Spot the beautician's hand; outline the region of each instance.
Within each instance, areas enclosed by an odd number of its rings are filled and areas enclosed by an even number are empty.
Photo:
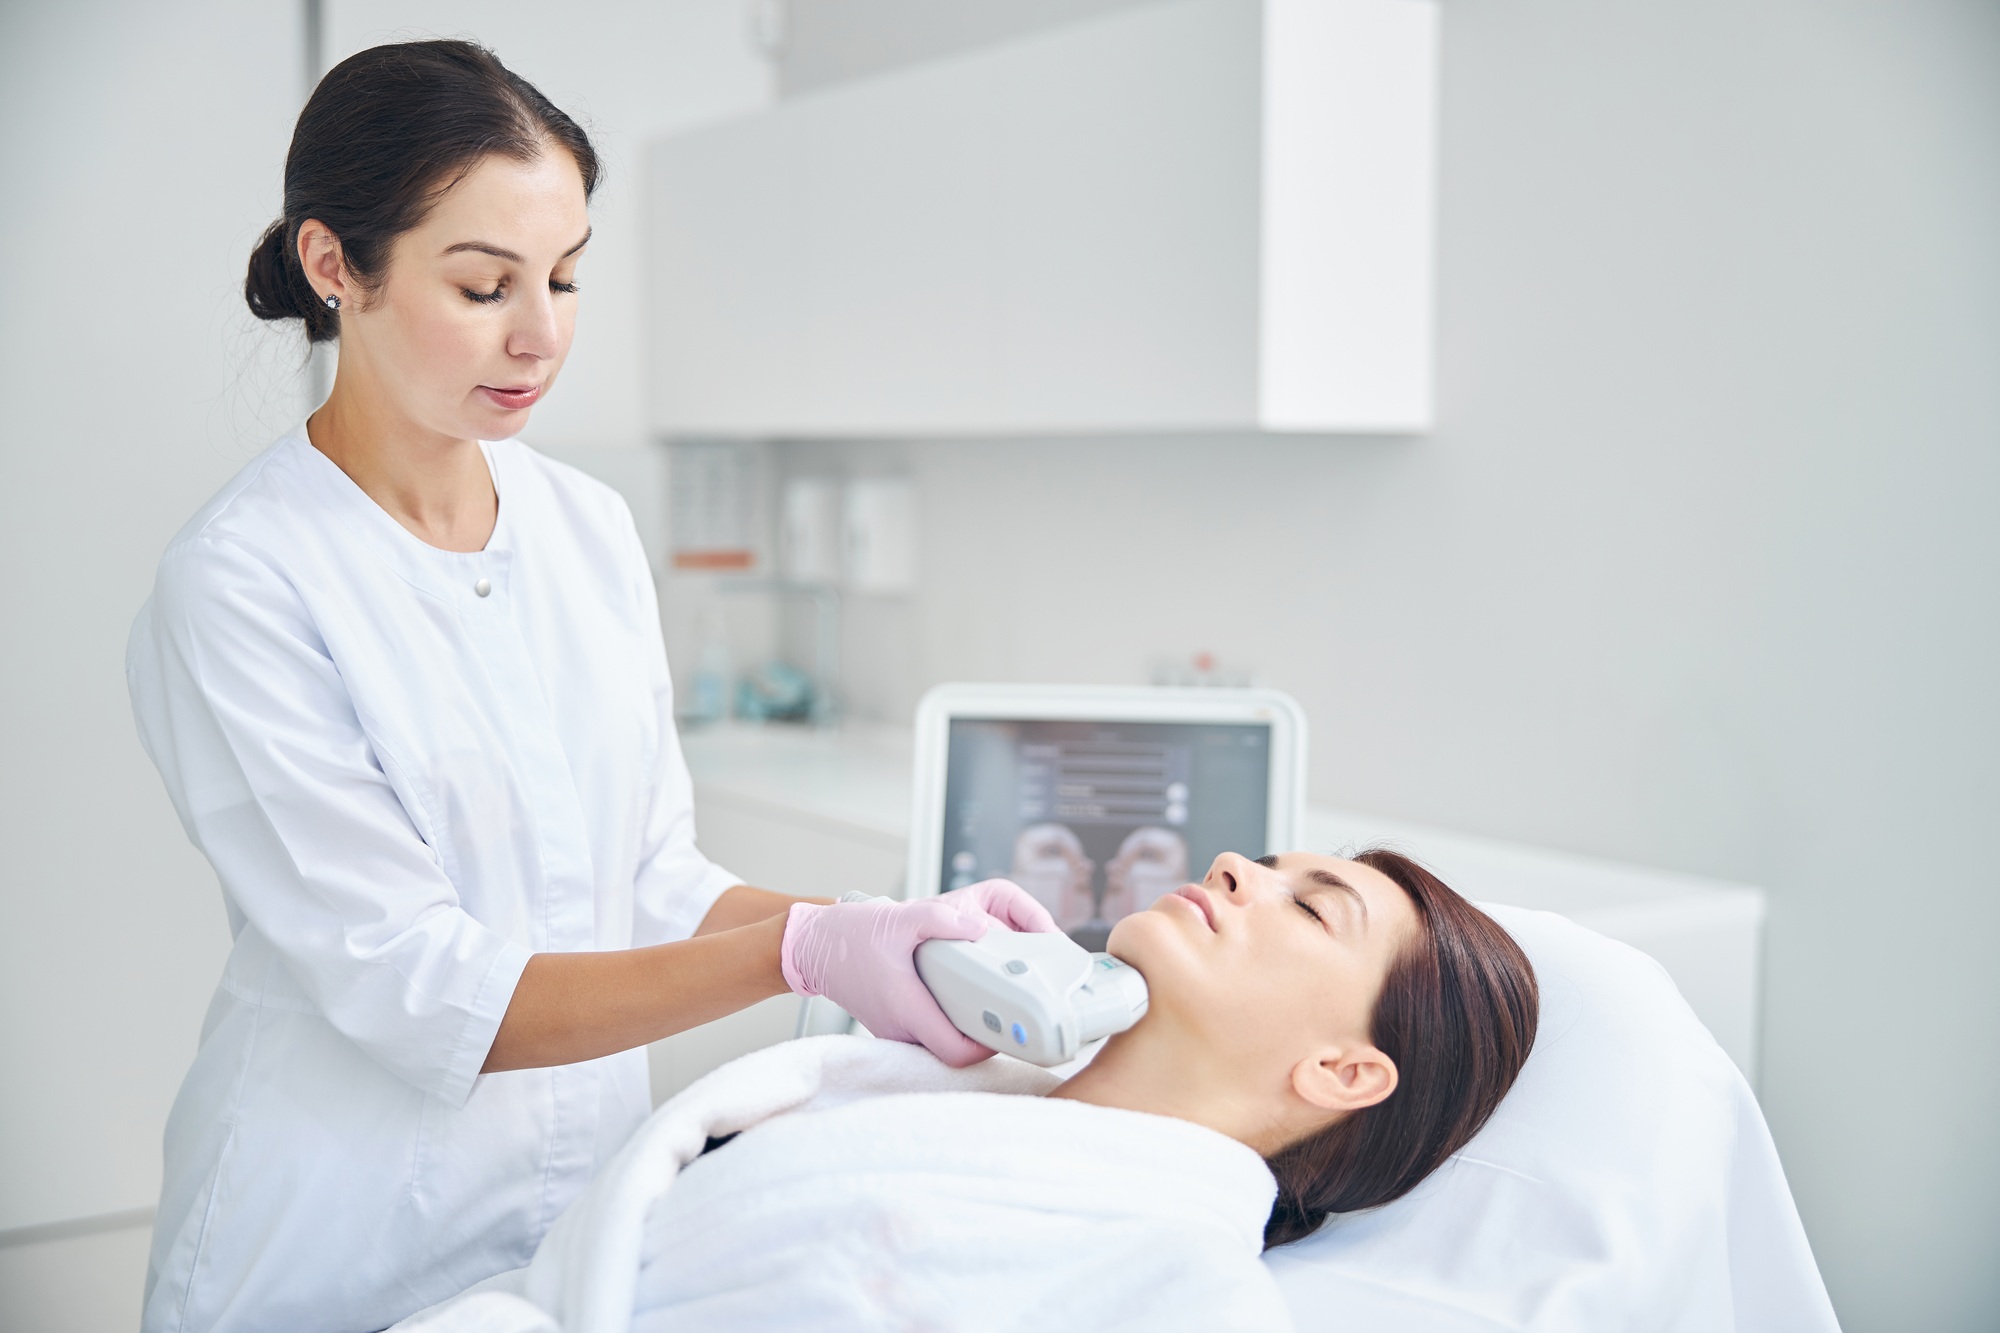
[[[1054,921],[1044,909],[1017,886],[997,879],[936,897],[904,902],[882,899],[826,905],[796,904],[790,909],[779,958],[785,982],[796,994],[827,997],[854,1016],[877,1037],[921,1044],[947,1064],[960,1068],[986,1058],[992,1052],[956,1030],[917,975],[913,956],[918,945],[929,938],[977,940],[995,923],[1021,930],[1054,930]]]
[[[1044,906],[1019,886],[1007,880],[995,878],[942,894],[940,901],[970,901],[1004,925],[1018,932],[1054,932],[1058,930],[1057,922]]]

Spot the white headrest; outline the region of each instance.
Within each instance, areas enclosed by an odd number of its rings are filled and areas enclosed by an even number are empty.
[[[1760,1109],[1743,1078],[1651,958],[1553,914],[1491,905],[1485,909],[1514,935],[1536,968],[1542,997],[1538,1040],[1514,1088],[1476,1139],[1410,1195],[1378,1210],[1335,1217],[1315,1235],[1267,1255],[1303,1333],[1471,1333],[1475,1330],[1597,1330],[1644,1327],[1674,1333],[1773,1329],[1838,1332]]]

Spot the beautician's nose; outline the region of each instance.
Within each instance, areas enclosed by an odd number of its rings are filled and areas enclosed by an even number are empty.
[[[539,359],[550,359],[560,351],[560,330],[553,300],[544,293],[520,303],[516,308],[518,313],[508,340],[507,351],[510,356],[529,356]]]

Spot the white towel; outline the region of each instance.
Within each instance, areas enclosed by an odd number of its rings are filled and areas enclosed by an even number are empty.
[[[955,1072],[916,1047],[855,1037],[822,1037],[770,1047],[715,1071],[660,1109],[553,1227],[529,1265],[397,1326],[408,1333],[523,1333],[646,1330],[1175,1328],[1289,1330],[1290,1313],[1258,1254],[1275,1186],[1260,1157],[1242,1144],[1184,1121],[1039,1097],[1057,1082],[1048,1072],[1003,1057]],[[743,1134],[680,1177],[711,1137]],[[474,1321],[466,1304],[484,1302]]]

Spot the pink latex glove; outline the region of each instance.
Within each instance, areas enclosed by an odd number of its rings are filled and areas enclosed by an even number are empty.
[[[797,904],[790,908],[781,948],[781,971],[790,990],[804,996],[825,996],[859,1020],[876,1037],[920,1044],[952,1067],[965,1067],[989,1056],[993,1052],[959,1032],[945,1016],[915,970],[914,952],[928,938],[976,940],[995,922],[1026,933],[1056,930],[1051,914],[1022,889],[1008,881],[995,879],[942,895],[905,902],[881,898],[827,905]]]

